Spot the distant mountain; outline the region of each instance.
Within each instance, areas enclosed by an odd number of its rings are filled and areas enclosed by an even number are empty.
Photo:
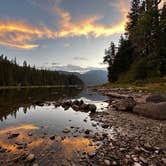
[[[81,74],[77,72],[73,72],[59,71],[61,73],[68,74],[72,74],[77,76],[80,77],[81,80],[87,85],[93,85],[102,84],[107,82],[107,71],[103,70],[92,70],[90,71],[89,71],[85,73]]]

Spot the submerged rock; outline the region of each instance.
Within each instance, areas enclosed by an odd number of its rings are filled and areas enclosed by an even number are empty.
[[[19,136],[20,134],[18,132],[15,132],[11,133],[8,137],[8,139],[11,139]]]

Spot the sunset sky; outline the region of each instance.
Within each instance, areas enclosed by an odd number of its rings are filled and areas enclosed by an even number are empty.
[[[119,37],[124,31],[124,27],[126,20],[126,16],[129,9],[129,0],[0,0],[1,3],[0,8],[0,52],[11,58],[16,57],[20,65],[25,60],[32,65],[52,69],[74,71],[80,71],[82,72],[90,69],[103,68],[106,67],[101,64],[104,53],[104,49],[108,46],[111,41],[118,42]]]

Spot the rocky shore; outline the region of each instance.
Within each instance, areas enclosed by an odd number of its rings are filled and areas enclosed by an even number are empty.
[[[88,114],[91,120],[92,126],[97,130],[86,129],[76,126],[66,126],[62,131],[62,135],[47,132],[47,126],[42,126],[39,128],[34,125],[18,127],[0,131],[0,165],[12,165],[49,166],[57,166],[61,165],[66,166],[114,166],[166,166],[166,109],[166,98],[164,94],[157,94],[145,93],[141,91],[137,92],[131,89],[110,88],[99,88],[96,90],[110,98],[106,101],[108,104],[107,110],[98,112],[97,107],[93,104],[88,104],[82,100],[64,100],[52,102],[35,101],[33,104],[42,107],[45,105],[54,105],[55,108],[62,107],[67,112],[70,108],[77,112],[84,112]],[[87,123],[86,117],[83,121]]]

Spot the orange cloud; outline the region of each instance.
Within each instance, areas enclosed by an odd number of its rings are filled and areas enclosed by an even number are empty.
[[[43,27],[42,28],[34,27],[25,23],[21,22],[15,22],[7,21],[9,22],[1,21],[0,22],[0,44],[3,45],[16,48],[25,49],[30,49],[38,47],[38,44],[32,44],[34,40],[38,39],[47,38],[55,38],[57,33],[47,28]]]
[[[60,0],[58,3],[56,2],[52,9],[59,17],[59,29],[61,29],[57,32],[57,36],[59,37],[63,37],[82,36],[82,35],[85,36],[91,35],[95,37],[106,36],[111,36],[111,35],[124,32],[125,26],[127,20],[126,15],[128,11],[128,3],[127,5],[124,1],[118,0],[117,3],[118,4],[114,4],[114,8],[115,6],[120,12],[122,16],[122,20],[113,26],[105,26],[101,24],[99,24],[95,23],[101,19],[101,16],[93,16],[83,20],[77,22],[73,22],[72,19],[72,17],[70,13],[60,8],[59,6]]]
[[[121,16],[121,21],[112,26],[106,26],[102,24],[96,23],[101,20],[101,16],[92,16],[82,20],[74,22],[71,14],[60,7],[61,0],[56,0],[58,1],[54,1],[54,6],[53,4],[52,10],[59,18],[58,26],[58,30],[51,30],[50,28],[42,26],[43,27],[36,27],[23,22],[13,21],[0,21],[0,45],[8,46],[10,47],[22,49],[32,49],[38,47],[38,44],[34,43],[34,41],[43,39],[47,38],[48,39],[52,39],[68,37],[78,36],[88,36],[99,37],[103,36],[107,37],[112,35],[114,34],[123,33],[125,28],[125,25],[127,20],[126,15],[128,11],[128,4],[121,0],[117,0],[117,3],[111,4],[109,5],[113,5],[120,12]]]

